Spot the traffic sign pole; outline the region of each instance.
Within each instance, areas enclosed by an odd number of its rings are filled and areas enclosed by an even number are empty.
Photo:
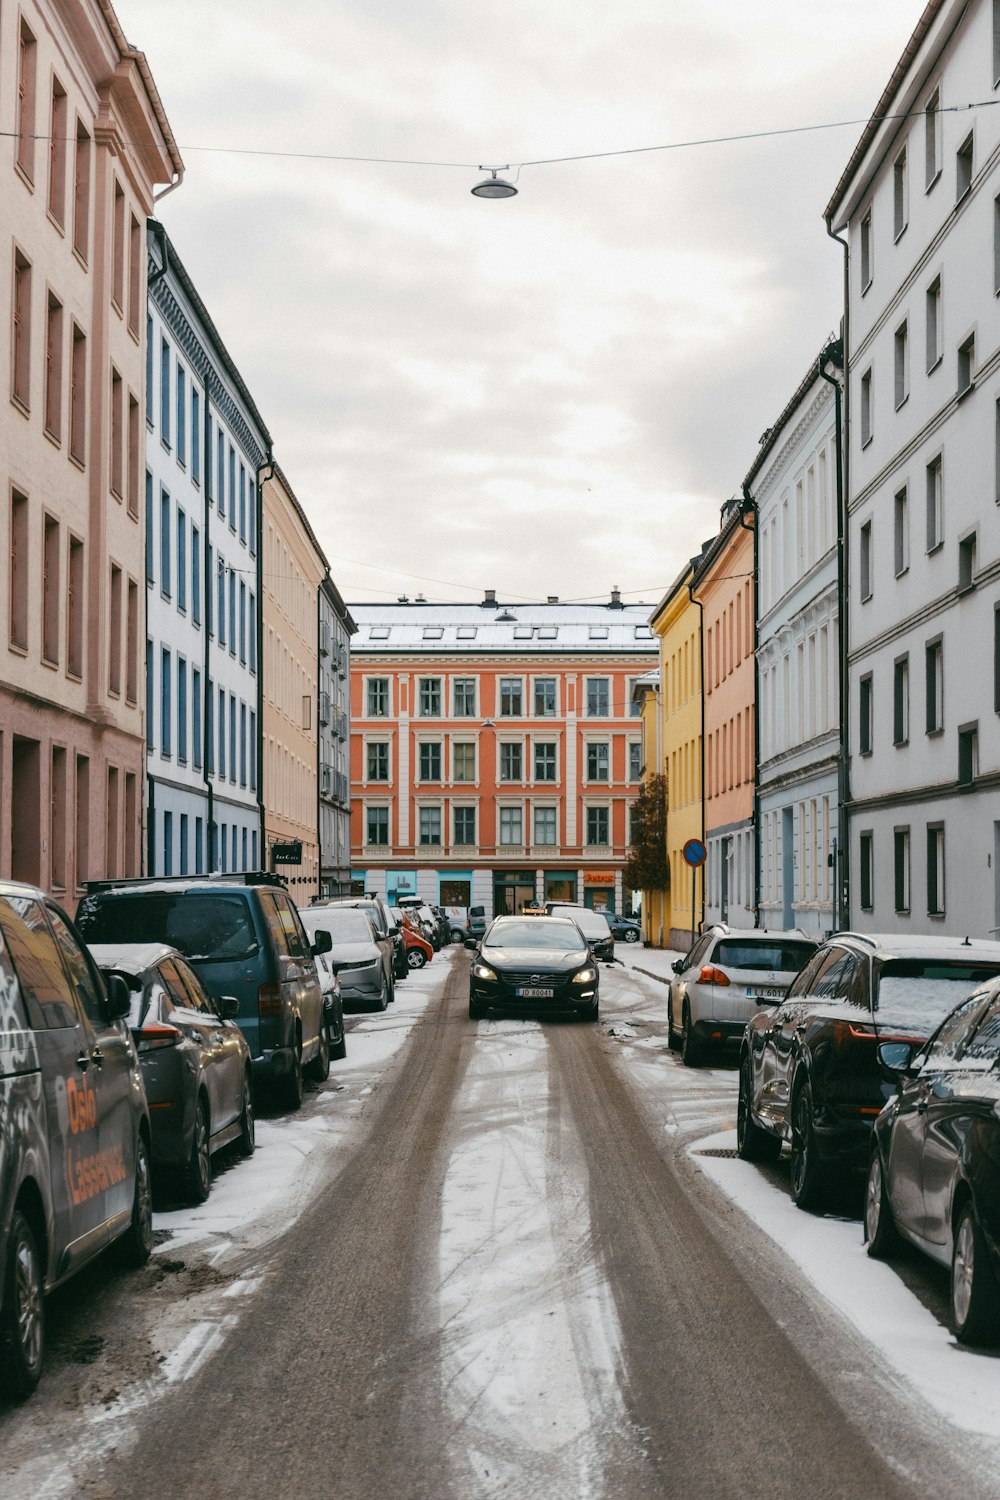
[[[682,854],[685,861],[690,867],[692,871],[691,919],[691,946],[694,946],[696,931],[696,896],[697,872],[705,863],[707,856],[707,847],[700,839],[691,838],[683,845]]]

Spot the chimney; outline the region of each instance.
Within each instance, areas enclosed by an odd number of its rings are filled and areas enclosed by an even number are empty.
[[[422,593],[418,593],[415,597],[414,602],[419,603],[425,603],[427,602],[425,597]]]
[[[401,604],[409,604],[409,598],[406,594],[397,597],[397,602]]]
[[[620,588],[616,585],[612,587],[609,608],[618,609],[624,608],[621,599]]]
[[[495,607],[497,602],[496,597],[496,591],[493,589],[486,589],[484,598],[481,607]]]
[[[551,605],[559,603],[559,597],[556,595],[548,595],[547,598],[547,603]]]

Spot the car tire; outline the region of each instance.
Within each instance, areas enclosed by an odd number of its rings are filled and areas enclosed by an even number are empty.
[[[425,954],[419,948],[411,948],[407,950],[407,964],[409,969],[419,969],[425,966],[427,960]]]
[[[316,1054],[309,1064],[307,1070],[308,1077],[311,1082],[322,1084],[328,1079],[330,1070],[330,1050],[328,1034],[325,1018],[320,1022],[319,1040]]]
[[[384,1012],[388,1004],[388,987],[383,973],[378,1001],[370,1009],[379,1012]]]
[[[990,1260],[990,1252],[976,1218],[971,1200],[967,1201],[960,1211],[955,1230],[951,1274],[951,1298],[953,1326],[958,1341],[971,1345],[990,1345],[1000,1342],[1000,1288]]]
[[[240,1134],[238,1138],[238,1148],[241,1156],[248,1159],[255,1152],[255,1124],[252,1076],[247,1070],[244,1074],[242,1107],[239,1121],[240,1127]]]
[[[791,1132],[790,1189],[795,1205],[805,1211],[815,1212],[823,1206],[828,1194],[828,1173],[824,1164],[819,1158],[813,1125],[813,1102],[811,1085],[805,1081],[793,1097]]]
[[[864,1233],[868,1256],[877,1259],[889,1259],[899,1247],[899,1238],[893,1218],[886,1188],[884,1170],[880,1152],[877,1147],[872,1150],[865,1190]]]
[[[704,1050],[694,1033],[690,1017],[689,1007],[685,1001],[682,1019],[682,1027],[680,1048],[682,1060],[685,1066],[691,1068],[697,1067],[703,1060]]]
[[[304,1095],[304,1084],[300,1041],[296,1039],[293,1053],[291,1070],[280,1080],[279,1093],[279,1102],[286,1109],[294,1112],[300,1108]]]
[[[3,1298],[0,1313],[0,1389],[13,1400],[22,1401],[32,1394],[40,1378],[44,1358],[45,1333],[44,1279],[41,1259],[32,1226],[20,1209],[15,1209],[10,1224],[3,1278]]]
[[[335,1042],[331,1045],[330,1052],[331,1059],[339,1061],[345,1059],[347,1055],[346,1038],[346,1031],[342,1007],[339,1016],[339,1040]]]
[[[744,1056],[740,1069],[737,1111],[737,1153],[740,1159],[750,1162],[774,1162],[780,1154],[781,1146],[780,1138],[764,1130],[753,1120],[751,1107],[752,1095],[752,1066],[749,1056]]]
[[[191,1152],[184,1173],[183,1183],[185,1195],[190,1202],[201,1204],[207,1200],[211,1187],[210,1127],[208,1107],[204,1097],[199,1097],[196,1107]]]
[[[123,1262],[137,1269],[147,1263],[153,1248],[152,1206],[152,1183],[149,1148],[141,1132],[136,1141],[135,1178],[132,1212],[128,1228],[120,1240],[120,1251]]]
[[[624,942],[632,944],[639,942],[639,932],[633,929],[627,929],[624,935]]]
[[[669,990],[668,992],[668,1013],[667,1017],[668,1027],[668,1046],[671,1051],[675,1052],[679,1050],[680,1040],[680,1035],[674,1028],[672,1016],[672,1004]]]
[[[395,980],[394,975],[391,975],[389,984],[388,1003],[394,1003],[396,997],[395,992]]]

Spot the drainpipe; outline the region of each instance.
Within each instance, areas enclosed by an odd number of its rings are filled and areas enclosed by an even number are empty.
[[[257,792],[261,865],[261,870],[267,870],[269,863],[266,857],[266,834],[264,792],[264,767],[263,763],[264,737],[263,647],[264,585],[263,561],[264,555],[263,502],[263,484],[274,475],[273,445],[268,440],[265,461],[257,470],[256,520],[257,550],[256,566],[257,612],[256,628],[257,646],[256,664],[257,668]]]
[[[754,687],[753,710],[753,745],[754,767],[753,814],[754,889],[754,926],[760,927],[760,780],[759,776],[760,742],[759,707],[760,700],[758,647],[759,643],[759,546],[758,507],[745,481],[742,486],[744,503],[740,516],[740,527],[752,531],[753,559],[752,584],[753,618],[753,675]]]
[[[849,685],[847,665],[847,584],[849,556],[846,511],[847,457],[844,447],[844,436],[847,423],[844,407],[848,393],[847,370],[847,280],[849,273],[847,243],[831,232],[827,231],[844,246],[845,282],[844,336],[840,339],[831,341],[819,355],[818,373],[834,389],[836,462],[837,563],[837,637],[839,714],[837,847],[834,872],[835,900],[833,917],[835,930],[842,930],[850,924],[850,852],[847,833],[850,791],[848,750],[849,744]],[[829,363],[841,371],[842,379],[827,373],[825,366]]]
[[[688,581],[689,600],[699,609],[699,630],[698,634],[699,652],[700,712],[701,723],[700,752],[701,839],[705,841],[705,683],[704,660],[704,608],[702,602],[695,597],[694,565],[700,559],[691,559],[692,574]],[[703,865],[700,872],[701,878],[701,928],[703,931],[705,919],[706,897],[705,871]],[[694,912],[692,908],[692,925],[694,922]]]

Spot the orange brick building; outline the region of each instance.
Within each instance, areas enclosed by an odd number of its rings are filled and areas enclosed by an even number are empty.
[[[480,605],[400,601],[394,604],[351,604],[358,631],[352,642],[352,860],[355,885],[384,893],[390,903],[410,893],[447,906],[483,905],[489,917],[535,900],[562,899],[619,911],[631,907],[622,877],[630,840],[630,810],[641,775],[641,727],[632,697],[632,683],[657,663],[646,605],[623,605],[615,589],[608,604],[499,604],[490,591]]]

